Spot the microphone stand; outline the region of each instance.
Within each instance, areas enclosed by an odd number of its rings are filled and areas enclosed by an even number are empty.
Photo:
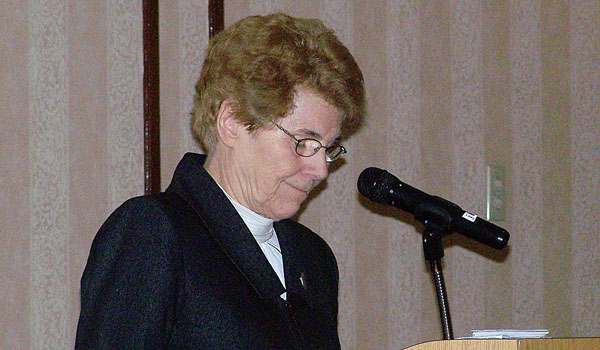
[[[442,268],[442,259],[444,255],[442,240],[443,237],[451,233],[449,228],[451,219],[450,215],[445,211],[437,207],[424,203],[416,208],[414,217],[424,223],[423,246],[425,259],[429,262],[435,286],[442,327],[444,340],[450,340],[454,339],[452,327],[447,293],[446,291]]]

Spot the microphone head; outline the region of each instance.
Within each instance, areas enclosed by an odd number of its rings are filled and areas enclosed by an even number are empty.
[[[397,177],[385,170],[373,167],[365,169],[360,175],[358,181],[358,188],[360,193],[364,196],[375,202],[382,204],[390,205],[413,214],[415,213],[415,208],[422,203],[431,200],[431,196],[400,181]]]
[[[386,203],[388,186],[387,181],[389,173],[385,170],[373,167],[370,167],[363,170],[360,175],[357,183],[359,192],[364,196],[375,202],[382,203]]]

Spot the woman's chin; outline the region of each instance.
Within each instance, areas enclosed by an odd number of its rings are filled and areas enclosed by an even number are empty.
[[[268,217],[276,221],[278,221],[291,218],[292,217],[297,213],[300,208],[300,204],[296,205],[292,205],[289,203],[284,206],[281,206],[273,209]]]

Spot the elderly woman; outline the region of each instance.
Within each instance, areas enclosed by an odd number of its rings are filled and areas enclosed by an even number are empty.
[[[328,176],[328,166],[346,152],[340,141],[342,137],[362,120],[365,104],[362,74],[352,56],[328,28],[318,21],[293,18],[282,14],[244,18],[211,40],[198,84],[193,119],[193,131],[206,148],[208,156],[188,154],[182,159],[166,192],[128,200],[109,217],[95,238],[81,284],[81,312],[77,333],[76,348],[267,349],[340,349],[337,331],[338,272],[334,255],[326,243],[309,229],[289,219],[297,212],[311,190]]]

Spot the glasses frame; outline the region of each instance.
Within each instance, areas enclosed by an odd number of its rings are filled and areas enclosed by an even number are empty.
[[[313,156],[319,152],[321,148],[325,148],[326,158],[326,162],[331,163],[341,158],[343,154],[348,153],[344,146],[337,144],[327,147],[323,146],[323,145],[320,141],[313,138],[305,138],[299,139],[281,126],[273,121],[271,121],[276,127],[294,140],[296,146],[295,149],[295,153],[300,156],[305,158]],[[298,152],[298,148],[301,142],[306,140],[314,141],[319,144],[312,155],[303,155]],[[332,149],[340,149],[340,151],[335,158],[330,158],[328,151]]]

